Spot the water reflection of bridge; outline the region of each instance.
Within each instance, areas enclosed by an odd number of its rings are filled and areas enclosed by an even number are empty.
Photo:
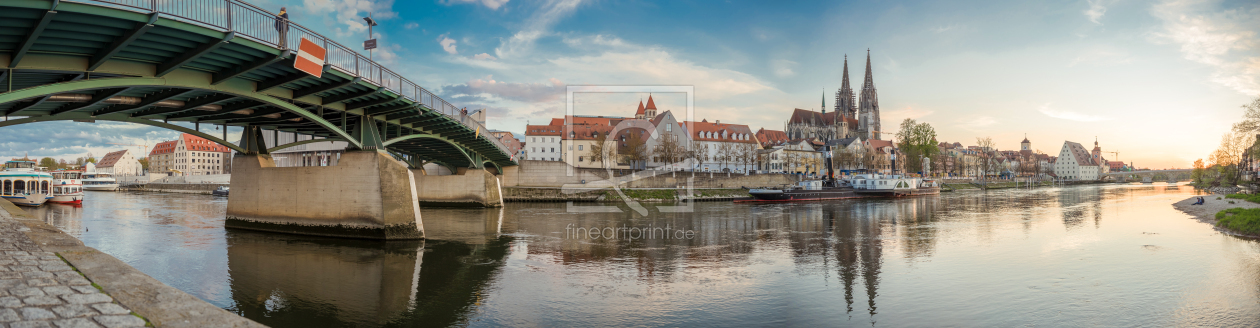
[[[502,264],[510,238],[500,238],[498,233],[500,210],[476,210],[477,214],[438,211],[433,214],[447,220],[434,220],[445,224],[426,227],[433,235],[429,241],[398,241],[384,242],[280,235],[234,230],[228,230],[228,264],[231,275],[231,293],[236,307],[228,309],[263,324],[290,326],[448,326],[466,323],[469,312]]]

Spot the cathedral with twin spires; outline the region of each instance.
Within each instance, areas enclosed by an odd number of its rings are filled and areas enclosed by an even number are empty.
[[[873,79],[869,50],[865,70],[865,79],[860,91],[860,98],[850,86],[846,55],[842,76],[842,85],[835,95],[834,110],[830,113],[826,112],[825,95],[819,112],[801,109],[795,109],[791,117],[785,126],[785,132],[789,139],[813,139],[822,142],[835,139],[856,138],[863,140],[873,139],[882,141],[878,98]]]

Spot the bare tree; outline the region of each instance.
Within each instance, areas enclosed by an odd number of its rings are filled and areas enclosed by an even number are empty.
[[[680,162],[687,158],[687,151],[682,142],[678,140],[677,136],[666,134],[659,136],[657,145],[654,147],[653,151],[664,165],[668,165]]]
[[[979,158],[980,162],[978,168],[980,172],[980,179],[983,181],[987,181],[988,174],[992,171],[994,163],[992,156],[994,148],[994,143],[991,137],[977,137],[977,145],[980,149]]]
[[[623,161],[627,162],[632,169],[642,169],[641,165],[651,156],[650,151],[647,146],[647,137],[645,132],[634,130],[625,134],[625,141],[618,151],[621,155]]]
[[[616,148],[612,144],[608,144],[608,134],[595,131],[594,141],[589,148],[589,156],[592,163],[598,163],[599,167],[604,168],[609,168],[614,156],[613,152]]]

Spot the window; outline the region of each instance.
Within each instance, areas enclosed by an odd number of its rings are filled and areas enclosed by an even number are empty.
[[[578,145],[578,149],[579,151],[583,150],[583,145]]]

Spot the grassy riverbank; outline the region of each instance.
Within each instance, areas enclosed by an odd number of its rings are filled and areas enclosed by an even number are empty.
[[[1240,233],[1250,235],[1260,235],[1260,208],[1243,208],[1242,207],[1225,209],[1216,213],[1215,217],[1217,220],[1216,226]],[[1248,202],[1252,204],[1260,204],[1260,194],[1229,194],[1224,197],[1228,199],[1235,199]]]
[[[1260,235],[1260,208],[1252,208],[1248,209],[1240,208],[1232,208],[1220,211],[1216,214],[1217,226],[1222,228],[1241,233],[1251,235]]]

